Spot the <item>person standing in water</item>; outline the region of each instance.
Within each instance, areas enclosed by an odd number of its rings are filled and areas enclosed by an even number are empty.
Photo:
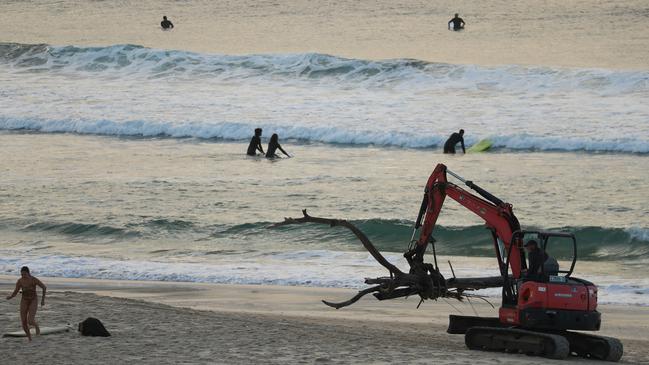
[[[166,16],[163,16],[163,19],[161,23],[160,24],[163,29],[166,30],[174,28],[174,26],[172,22],[168,20]]]
[[[16,283],[15,289],[12,294],[6,297],[7,301],[16,296],[22,288],[22,296],[20,304],[20,312],[22,327],[27,336],[28,340],[32,342],[32,337],[30,331],[30,326],[34,326],[36,330],[36,335],[40,335],[40,329],[35,319],[38,303],[38,297],[36,289],[36,286],[41,287],[42,291],[41,306],[45,305],[46,286],[38,279],[30,275],[30,271],[26,265],[21,268],[21,277]]]
[[[464,29],[465,23],[462,18],[460,18],[458,13],[455,13],[455,16],[448,23],[448,29],[456,31]],[[451,24],[453,24],[453,26],[451,29]]]
[[[257,149],[262,154],[265,154],[261,145],[261,141],[262,129],[260,128],[256,128],[255,130],[255,134],[251,139],[250,143],[247,150],[247,155],[252,156],[256,156]]]
[[[463,153],[466,153],[465,148],[463,136],[465,130],[461,129],[460,128],[459,133],[453,133],[444,144],[444,148],[443,152],[446,154],[456,154],[455,147],[457,143],[461,143],[461,145]]]
[[[274,133],[271,137],[267,150],[266,154],[266,158],[271,158],[271,159],[280,157],[275,153],[277,149],[278,149],[288,157],[292,157],[285,151],[284,151],[278,141],[278,135]]]

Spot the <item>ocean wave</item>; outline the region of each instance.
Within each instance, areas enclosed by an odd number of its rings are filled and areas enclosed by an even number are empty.
[[[605,261],[649,260],[649,228],[639,228],[567,227],[557,227],[542,230],[574,233],[577,241],[578,256],[580,260]],[[490,257],[494,255],[493,241],[490,233],[484,225],[464,227],[451,227],[437,226],[432,234],[436,240],[437,254],[455,256],[473,256]],[[368,236],[379,250],[389,252],[401,252],[406,250],[412,231],[412,222],[401,220],[370,219],[361,221],[351,221],[356,225]],[[358,250],[363,250],[356,238],[344,229],[332,229],[325,227],[314,226],[306,228],[301,226],[291,227],[295,235],[300,235],[299,241],[311,239],[316,239],[327,248],[326,242],[345,242],[351,247],[356,246]],[[560,245],[552,246],[550,253],[558,259],[572,259],[572,245],[562,241]],[[250,234],[254,235],[263,233],[249,229]],[[536,227],[526,227],[531,230]],[[259,228],[264,225],[259,223]]]
[[[93,239],[98,239],[101,243],[103,239],[109,239],[109,242],[120,240],[128,240],[140,238],[157,236],[161,233],[166,234],[171,234],[179,232],[191,232],[194,226],[192,222],[181,220],[158,218],[143,219],[136,223],[129,223],[122,226],[95,223],[79,222],[53,221],[39,221],[31,222],[23,220],[16,220],[8,219],[0,221],[0,225],[1,229],[15,230],[27,232],[54,234],[77,240],[82,240],[92,242]]]
[[[1,255],[0,260],[0,274],[17,274],[21,266],[29,263],[35,275],[54,277],[87,278],[123,280],[164,281],[235,284],[294,285],[329,287],[358,287],[359,279],[340,273],[334,274],[328,273],[332,266],[322,262],[318,265],[308,267],[304,265],[305,260],[289,263],[279,260],[267,261],[261,268],[258,262],[238,256],[231,261],[224,261],[217,264],[184,262],[166,262],[139,260],[118,260],[95,257],[80,257],[60,255],[36,256],[17,256]]]
[[[36,232],[55,233],[72,237],[82,238],[93,237],[110,237],[124,239],[133,238],[139,236],[139,233],[134,231],[130,231],[126,229],[105,225],[74,222],[35,222],[23,226],[20,230],[27,231]]]
[[[250,284],[350,288],[357,289],[364,288],[361,277],[385,274],[383,270],[368,254],[364,255],[333,251],[318,250],[309,251],[282,252],[263,259],[263,264],[250,255],[222,255],[223,260],[216,262],[193,262],[138,260],[120,260],[96,257],[81,256],[20,254],[16,255],[6,252],[0,252],[0,274],[18,276],[21,265],[29,265],[34,275],[46,277],[84,278],[121,280],[163,281],[231,284]],[[600,304],[618,304],[644,306],[649,305],[649,282],[643,279],[639,280],[622,279],[615,276],[586,277],[594,281],[599,287],[598,300]],[[467,266],[459,266],[456,261],[455,271],[459,277],[475,277],[498,274],[491,260],[463,260],[457,257]],[[401,255],[389,255],[385,257],[391,262],[402,268],[406,265]],[[500,290],[492,288],[478,291],[478,294],[496,298],[500,296]]]
[[[343,228],[331,228],[319,225],[282,226],[269,231],[268,227],[273,222],[252,222],[230,225],[222,224],[204,225],[185,220],[151,217],[120,225],[73,222],[31,222],[4,220],[0,222],[2,229],[58,234],[72,239],[93,242],[107,237],[112,240],[157,239],[162,235],[169,236],[184,240],[214,241],[214,245],[209,245],[209,250],[220,250],[219,242],[226,242],[229,247],[234,242],[245,242],[247,249],[264,252],[276,242],[281,247],[299,247],[310,250],[343,250],[363,252],[363,248],[353,234]],[[644,227],[618,228],[594,227],[525,227],[530,230],[534,229],[575,233],[577,242],[579,260],[604,261],[649,261],[649,228]],[[493,257],[492,236],[484,225],[458,227],[438,225],[433,233],[438,254],[456,256]],[[380,251],[396,253],[403,252],[407,249],[412,232],[413,222],[408,220],[388,219],[350,220],[365,233]],[[571,259],[573,247],[565,241],[560,245],[553,245],[550,253],[558,259]],[[199,249],[193,256],[202,256]]]
[[[35,118],[14,118],[0,116],[0,130],[18,131],[23,130],[47,133],[70,133],[130,137],[157,137],[218,139],[240,141],[249,139],[251,131],[257,127],[277,133],[285,140],[290,140],[345,145],[373,145],[406,148],[428,148],[441,147],[448,136],[444,135],[423,135],[419,133],[410,133],[393,131],[349,130],[342,127],[312,127],[257,123],[257,124],[242,123],[196,122],[156,122],[139,120],[122,122],[107,120],[81,120],[77,119],[61,120],[47,120]],[[562,136],[536,136],[523,133],[507,135],[473,136],[466,138],[467,147],[486,137],[494,142],[494,149],[504,149],[516,151],[569,151],[631,153],[649,154],[649,141],[636,137],[614,137],[604,136],[597,138]]]
[[[599,261],[649,261],[649,228],[631,228],[573,227],[557,227],[543,230],[575,233],[577,241],[578,258],[582,260]],[[437,226],[433,234],[436,241],[437,254],[455,256],[492,257],[494,248],[490,232],[482,225],[464,227],[451,227]],[[412,232],[412,221],[371,219],[369,220],[351,221],[364,232],[381,252],[404,252],[407,248]],[[344,243],[348,249],[364,250],[357,239],[345,229],[334,229],[314,225],[308,226],[284,227],[280,229],[292,234],[282,236],[283,240],[292,238],[301,244],[315,241],[323,247],[331,247],[335,243]],[[265,224],[261,223],[252,226],[228,228],[230,232],[247,235],[249,239],[268,233],[263,231]],[[561,245],[553,245],[549,253],[561,260],[572,259],[572,245],[561,240]]]
[[[644,92],[649,91],[649,71],[618,71],[599,69],[580,69],[522,66],[509,66],[487,67],[471,65],[457,65],[409,59],[397,59],[376,61],[344,58],[319,53],[291,54],[266,54],[235,56],[231,55],[205,54],[182,51],[153,49],[131,44],[96,47],[54,46],[43,44],[0,43],[0,62],[16,72],[103,75],[110,77],[179,78],[199,79],[214,78],[226,81],[241,80],[251,83],[255,79],[282,78],[316,80],[350,81],[362,87],[373,86],[405,86],[411,88],[421,87],[442,89],[453,88],[510,92],[525,90],[537,90],[542,93],[551,90],[581,90],[608,95]]]

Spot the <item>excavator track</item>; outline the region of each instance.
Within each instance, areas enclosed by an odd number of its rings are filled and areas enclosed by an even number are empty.
[[[619,361],[623,354],[623,344],[617,339],[609,337],[592,335],[574,332],[566,332],[562,334],[570,342],[570,352],[578,356],[589,358],[615,362]]]
[[[468,348],[473,350],[494,351],[500,351],[516,353],[521,353],[555,359],[564,359],[570,355],[570,343],[565,337],[555,334],[543,333],[518,329],[487,327],[472,327],[465,333],[465,343]]]
[[[510,328],[486,327],[471,327],[465,332],[465,343],[468,348],[474,350],[521,353],[555,359],[566,359],[570,354],[587,358],[616,362],[619,361],[623,353],[623,345],[618,339],[602,336],[598,336],[574,332],[549,333]]]

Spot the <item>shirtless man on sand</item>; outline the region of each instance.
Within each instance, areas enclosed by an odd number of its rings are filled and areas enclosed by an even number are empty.
[[[13,293],[5,298],[9,300],[17,295],[20,289],[22,289],[22,297],[20,305],[20,312],[22,327],[26,334],[29,341],[32,341],[32,337],[30,331],[30,326],[34,326],[36,330],[36,335],[40,335],[40,329],[35,319],[38,303],[38,297],[36,289],[36,286],[41,287],[43,292],[41,300],[41,306],[45,305],[46,286],[38,279],[30,275],[29,269],[26,265],[21,268],[21,277],[16,283],[15,289]]]

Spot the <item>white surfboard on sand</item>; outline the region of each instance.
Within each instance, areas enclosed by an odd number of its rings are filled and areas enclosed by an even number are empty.
[[[40,327],[41,331],[40,335],[46,335],[64,332],[69,332],[72,327],[68,325],[64,326],[50,327]],[[26,337],[25,331],[21,330],[20,331],[8,332],[3,334],[2,337]],[[30,328],[32,336],[35,336],[35,328]]]

